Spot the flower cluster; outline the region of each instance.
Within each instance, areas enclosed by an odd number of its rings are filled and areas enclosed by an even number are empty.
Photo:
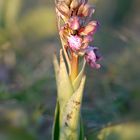
[[[89,44],[92,40],[93,42],[93,36],[97,29],[99,24],[98,23],[97,21],[90,21],[90,19],[95,10],[94,9],[94,8],[90,6],[87,2],[89,1],[87,0],[59,0],[56,4],[56,11],[59,17],[61,17],[64,22],[64,24],[60,27],[60,31],[59,32],[62,39],[65,44],[65,48],[69,53],[70,54],[74,53],[79,56],[84,56],[85,59],[88,64],[93,68],[100,68],[100,64],[97,64],[97,62],[100,58],[101,57],[97,55],[98,48],[89,46]]]

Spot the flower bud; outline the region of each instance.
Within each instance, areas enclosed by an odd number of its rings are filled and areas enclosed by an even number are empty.
[[[77,14],[79,16],[83,16],[83,12],[82,14],[84,6],[84,5],[83,3],[79,6]]]
[[[75,17],[70,18],[69,22],[67,23],[69,23],[69,27],[73,30],[78,30],[80,28],[80,24],[79,19],[77,16],[73,16]]]
[[[73,0],[65,0],[65,2],[67,5],[69,7],[72,1]]]
[[[89,17],[94,13],[95,9],[88,4],[85,4],[83,8],[82,15],[86,16],[85,17],[89,16]]]
[[[80,3],[79,0],[72,0],[71,5],[70,3],[70,8],[73,10],[77,8],[78,7]]]
[[[64,3],[66,2],[59,2],[56,6],[56,7],[60,13],[64,16],[69,16],[70,15],[70,11],[69,7]]]

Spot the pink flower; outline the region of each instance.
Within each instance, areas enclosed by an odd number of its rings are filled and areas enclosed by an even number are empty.
[[[85,54],[85,58],[88,64],[93,68],[99,69],[100,68],[100,64],[96,64],[98,63],[96,62],[102,58],[98,55],[97,50],[99,49],[95,47],[90,47],[90,45],[87,49],[86,53]]]
[[[82,44],[82,40],[79,36],[75,35],[76,36],[70,35],[72,36],[68,37],[68,43],[71,50],[76,51],[80,50],[80,48]]]

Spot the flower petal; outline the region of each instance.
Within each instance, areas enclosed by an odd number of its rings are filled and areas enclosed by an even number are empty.
[[[68,37],[68,42],[70,49],[74,50],[72,51],[76,51],[80,50],[80,48],[82,44],[82,39],[78,36],[77,35],[75,36],[70,35],[72,36]]]
[[[85,54],[85,58],[88,64],[93,68],[99,69],[101,67],[99,63],[98,65],[97,62],[100,58],[99,57],[96,53],[98,48],[94,47],[90,47],[90,46],[87,48],[87,52]]]
[[[80,22],[78,17],[76,16],[75,16],[71,18],[70,19],[68,23],[71,29],[74,30],[78,30],[80,27]]]
[[[92,21],[88,23],[88,25],[80,29],[79,32],[80,35],[93,35],[96,31],[98,25],[99,25],[97,21]]]

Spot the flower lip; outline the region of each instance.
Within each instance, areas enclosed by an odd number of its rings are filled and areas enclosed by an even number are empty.
[[[97,61],[101,59],[101,58],[97,52],[98,48],[97,47],[93,47],[89,46],[87,49],[85,54],[85,58],[88,64],[93,68],[99,69],[101,67],[100,64],[97,63]]]
[[[96,56],[96,60],[98,61],[102,59],[102,57],[98,50],[100,50],[96,47],[95,46],[93,50]]]
[[[95,53],[96,59],[97,61],[102,59],[101,55],[98,50],[100,49],[98,47],[94,47],[88,46],[87,49],[87,53],[91,51],[93,51]]]
[[[68,43],[71,50],[76,51],[80,50],[80,48],[82,44],[82,40],[78,35],[72,36],[74,35],[70,35],[68,38]]]

